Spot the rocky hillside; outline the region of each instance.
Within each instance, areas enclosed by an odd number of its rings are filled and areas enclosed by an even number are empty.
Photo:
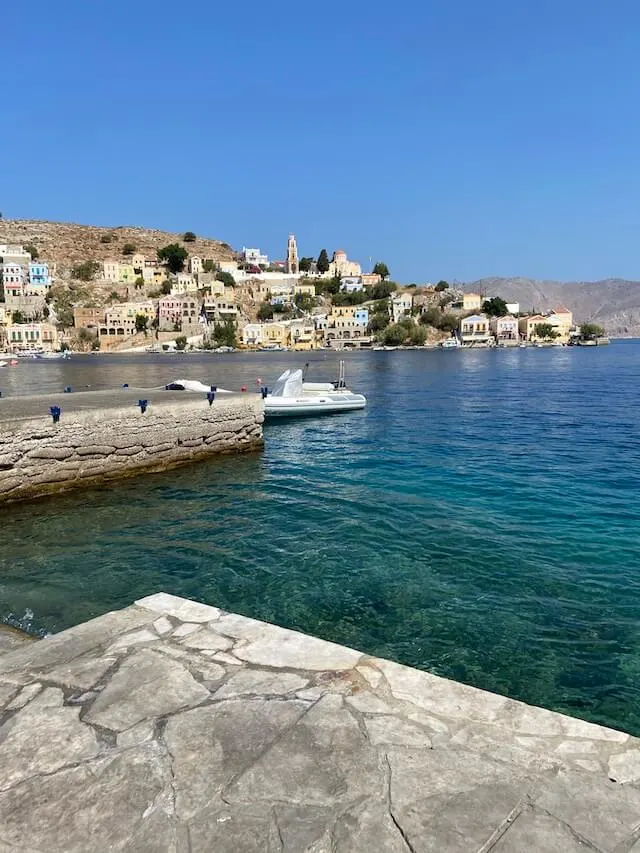
[[[611,336],[640,336],[640,282],[621,279],[608,279],[592,282],[575,282],[543,281],[525,278],[496,278],[479,279],[464,286],[465,291],[479,292],[489,297],[499,295],[507,301],[519,301],[522,311],[540,311],[552,308],[560,303],[566,305],[572,311],[577,322],[593,321],[603,326]]]
[[[173,242],[182,242],[182,234],[131,226],[120,226],[111,228],[34,220],[4,220],[0,221],[0,243],[21,244],[32,244],[38,249],[39,257],[57,265],[58,274],[62,274],[72,266],[86,260],[123,259],[123,246],[128,243],[134,245],[137,251],[150,258],[155,257],[158,248]],[[233,251],[228,244],[215,240],[198,236],[195,242],[189,242],[184,244],[190,255],[217,260],[231,260]]]

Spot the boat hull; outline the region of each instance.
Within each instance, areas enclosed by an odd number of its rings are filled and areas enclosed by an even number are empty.
[[[366,399],[363,395],[355,394],[343,394],[325,398],[311,399],[305,397],[291,398],[279,398],[267,396],[265,400],[265,417],[305,417],[339,413],[364,409],[366,405]]]

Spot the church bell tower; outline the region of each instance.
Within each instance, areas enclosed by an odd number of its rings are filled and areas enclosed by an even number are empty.
[[[288,240],[287,250],[286,273],[299,274],[299,265],[297,247],[295,235],[290,234]]]

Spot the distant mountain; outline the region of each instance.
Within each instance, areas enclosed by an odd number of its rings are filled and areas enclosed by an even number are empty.
[[[610,336],[640,336],[640,282],[621,279],[608,279],[592,282],[567,282],[540,280],[519,277],[511,278],[491,277],[464,284],[463,289],[468,292],[480,292],[488,297],[500,296],[509,302],[520,302],[521,311],[542,311],[551,309],[560,304],[564,305],[572,311],[576,322],[592,321],[602,325]]]

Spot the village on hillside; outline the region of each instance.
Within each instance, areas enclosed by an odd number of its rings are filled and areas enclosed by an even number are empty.
[[[17,355],[66,350],[115,352],[136,350],[187,349],[309,350],[319,348],[381,348],[439,346],[472,347],[596,343],[605,332],[594,324],[575,325],[571,310],[561,305],[547,313],[522,313],[519,304],[464,291],[443,282],[401,286],[392,281],[387,264],[378,261],[368,273],[341,248],[330,254],[323,248],[316,258],[299,256],[295,235],[288,235],[285,259],[272,261],[256,247],[235,253],[225,244],[217,244],[209,257],[193,250],[210,247],[191,231],[149,252],[114,230],[101,229],[95,251],[69,261],[56,260],[53,248],[30,243],[3,243],[0,228],[0,349]],[[53,257],[39,256],[48,250]]]

